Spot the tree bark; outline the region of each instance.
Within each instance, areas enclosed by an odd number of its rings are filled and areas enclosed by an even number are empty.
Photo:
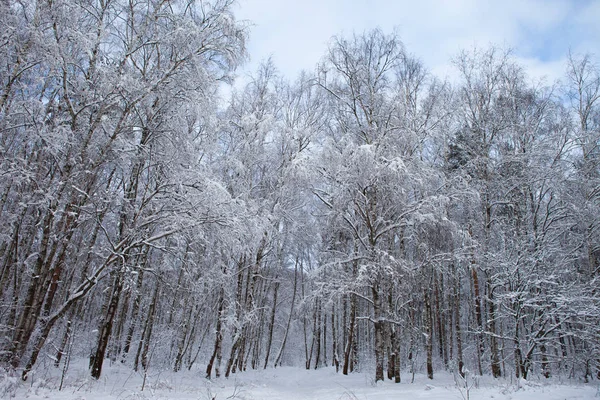
[[[322,328],[321,319],[321,303],[320,299],[317,299],[315,307],[314,323],[313,332],[313,343],[316,343],[315,360],[314,369],[316,369],[320,366],[321,354],[321,326]]]
[[[218,302],[217,318],[215,332],[215,343],[212,355],[206,369],[206,378],[209,379],[211,378],[213,366],[215,369],[215,375],[217,378],[220,377],[220,366],[222,354],[222,342],[223,338],[222,329],[222,320],[224,308],[224,289],[221,287]]]
[[[347,340],[344,353],[344,357],[343,374],[348,376],[348,373],[353,371],[353,361],[351,356],[353,351],[354,345],[353,341],[355,336],[356,322],[357,300],[355,294],[350,294],[350,310],[349,323],[347,331]]]
[[[336,326],[335,311],[335,305],[332,306],[331,319],[332,341],[332,366],[335,366],[337,372],[339,372],[338,345],[338,342]]]
[[[462,337],[460,303],[461,296],[460,295],[461,292],[460,287],[460,279],[456,271],[455,273],[454,294],[454,314],[456,345],[456,349],[457,365],[458,371],[462,378],[466,377],[465,376],[463,356],[463,344]]]
[[[497,339],[496,316],[496,308],[494,300],[493,291],[490,284],[488,279],[488,282],[489,324],[490,340],[490,348],[491,368],[493,377],[496,378],[501,377],[501,370],[499,352]]]
[[[268,365],[271,349],[274,330],[277,304],[278,292],[279,286],[279,282],[276,282],[274,287],[273,300],[269,324],[266,352],[264,365],[264,369],[266,369]]]
[[[384,332],[385,326],[382,313],[382,301],[380,293],[379,294],[380,288],[379,284],[371,287],[374,316],[374,345],[376,366],[375,371],[375,381],[384,381],[384,369],[385,347]]]
[[[114,319],[118,306],[123,283],[123,265],[115,274],[112,291],[108,303],[105,315],[99,328],[98,342],[94,353],[91,360],[91,376],[96,379],[99,379],[101,375],[103,362],[111,333]]]
[[[295,266],[294,271],[294,278],[292,298],[291,302],[290,311],[286,325],[284,335],[281,346],[279,350],[274,363],[274,367],[281,365],[283,352],[286,344],[290,326],[293,315],[296,297],[297,291],[297,285],[298,263],[298,258],[296,258]]]
[[[479,282],[477,270],[473,259],[473,264],[471,267],[471,273],[473,285],[474,294],[475,310],[476,332],[477,346],[477,370],[479,375],[483,374],[481,358],[482,358],[484,351],[483,326],[481,303],[480,287]]]
[[[157,281],[153,297],[149,308],[147,321],[146,326],[144,330],[146,333],[144,341],[143,349],[141,355],[141,364],[144,371],[147,371],[149,364],[149,357],[148,357],[150,346],[152,333],[154,325],[156,308],[160,291],[160,285],[159,281]]]
[[[137,325],[138,316],[143,292],[142,289],[144,272],[141,268],[137,277],[136,284],[135,288],[136,292],[132,307],[129,326],[125,340],[122,352],[122,357],[121,362],[124,363],[128,354],[129,353],[134,332]]]
[[[425,314],[425,327],[426,349],[427,358],[426,363],[427,371],[427,375],[429,379],[433,379],[433,362],[432,358],[433,354],[433,341],[432,335],[433,331],[432,326],[432,310],[429,292],[426,288],[424,292]]]

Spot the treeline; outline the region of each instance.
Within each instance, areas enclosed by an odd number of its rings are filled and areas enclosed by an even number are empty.
[[[527,378],[531,374],[600,380],[600,165],[600,70],[589,55],[569,55],[563,80],[551,84],[533,81],[508,51],[494,47],[465,51],[452,60],[460,78],[451,83],[434,77],[403,45],[397,36],[377,30],[333,39],[315,73],[303,73],[291,84],[268,61],[225,102],[218,95],[220,85],[233,80],[235,68],[245,59],[246,26],[232,15],[232,1],[23,0],[1,2],[0,187],[0,364],[25,378],[33,368],[58,367],[67,371],[71,357],[89,357],[91,376],[98,378],[107,359],[144,372],[150,368],[197,369],[202,376],[225,376],[245,370],[290,365],[315,368],[333,365],[342,373],[375,368],[375,380],[401,380],[401,373],[447,371]]]

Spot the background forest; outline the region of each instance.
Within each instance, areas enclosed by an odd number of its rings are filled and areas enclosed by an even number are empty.
[[[534,82],[506,48],[469,48],[452,59],[459,77],[455,83],[435,78],[395,34],[375,30],[334,38],[318,66],[289,83],[268,60],[226,99],[219,95],[246,57],[247,24],[234,18],[231,0],[3,0],[0,7],[0,365],[25,379],[32,369],[55,366],[66,371],[72,358],[90,357],[90,375],[99,378],[106,363],[122,363],[137,371],[150,368],[197,369],[200,376],[229,376],[240,371],[298,364],[310,369],[333,364],[343,375],[356,370],[374,371],[375,380],[396,380],[422,370],[432,378],[437,371],[523,377],[557,375],[600,380],[600,69],[591,55],[570,54],[561,82]]]

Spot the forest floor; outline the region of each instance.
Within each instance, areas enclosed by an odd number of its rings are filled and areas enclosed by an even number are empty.
[[[327,400],[384,400],[411,399],[444,400],[448,399],[541,400],[591,399],[600,397],[600,387],[598,382],[586,384],[556,379],[544,381],[535,378],[531,381],[494,380],[485,376],[479,381],[469,381],[470,390],[459,387],[450,373],[438,373],[433,380],[429,380],[423,375],[417,374],[411,384],[412,375],[404,374],[402,383],[396,384],[389,381],[374,384],[372,373],[355,373],[345,376],[331,368],[315,370],[287,367],[239,373],[227,379],[222,378],[210,380],[203,379],[201,371],[163,372],[149,370],[144,383],[144,376],[119,365],[106,365],[101,378],[97,381],[91,378],[83,361],[72,365],[60,391],[60,370],[52,368],[38,370],[25,384],[14,378],[0,377],[0,398],[75,400],[164,400],[168,399],[219,400],[235,399],[244,400]]]

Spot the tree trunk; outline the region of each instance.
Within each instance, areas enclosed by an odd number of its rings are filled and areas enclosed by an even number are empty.
[[[175,358],[174,366],[173,368],[174,372],[178,372],[181,368],[186,349],[189,342],[188,334],[190,333],[192,323],[193,312],[194,310],[193,306],[188,306],[188,299],[186,298],[184,310],[182,317],[183,317],[182,325],[179,329],[179,338],[177,346],[177,354]]]
[[[47,271],[44,271],[46,257],[49,247],[51,229],[51,225],[53,220],[53,210],[48,209],[46,217],[43,220],[43,227],[37,259],[32,273],[28,289],[22,306],[23,310],[19,318],[15,329],[11,347],[7,354],[11,355],[11,364],[13,368],[17,368],[26,349],[33,332],[43,304],[43,295],[42,291]]]
[[[274,363],[274,367],[281,365],[283,352],[286,344],[290,326],[293,315],[297,290],[297,283],[298,263],[298,259],[296,259],[294,273],[294,278],[292,298],[291,302],[290,311],[287,322],[282,343]]]
[[[398,354],[397,331],[397,326],[388,323],[386,327],[387,333],[386,335],[387,339],[388,356],[387,369],[387,375],[388,379],[393,380],[399,379],[396,383],[399,383],[400,374],[396,369],[398,362],[399,354]],[[388,295],[388,310],[394,310],[393,299],[393,293],[391,290]]]
[[[307,370],[311,368],[312,360],[314,352],[315,342],[315,336],[316,338],[315,332],[317,328],[317,308],[316,303],[313,310],[313,324],[312,337],[310,347],[307,346],[306,332],[305,333],[305,351],[306,355],[305,366]],[[304,330],[306,331],[306,326]]]
[[[144,371],[147,371],[149,364],[149,360],[148,356],[154,323],[155,317],[155,313],[158,299],[160,291],[160,285],[159,281],[157,281],[153,297],[149,308],[147,321],[146,326],[144,330],[146,333],[144,341],[143,349],[141,355],[141,364]]]
[[[434,275],[435,283],[435,290],[434,295],[436,315],[436,320],[438,339],[438,350],[439,356],[443,361],[445,369],[448,367],[448,356],[446,332],[447,319],[445,311],[441,301],[444,290],[443,283],[443,275],[438,278]]]
[[[457,365],[458,371],[462,378],[466,377],[465,376],[463,354],[462,330],[461,328],[460,297],[460,280],[456,273],[455,274],[456,277],[454,287],[454,314],[456,345],[456,349]]]
[[[433,351],[433,341],[432,335],[433,331],[432,326],[432,309],[430,300],[430,296],[427,288],[424,292],[425,312],[425,327],[426,349],[427,359],[426,363],[427,369],[427,375],[429,379],[433,379],[433,363],[432,359]]]
[[[224,289],[221,287],[218,302],[218,306],[216,326],[215,333],[215,342],[214,349],[209,362],[206,369],[206,378],[210,379],[211,377],[213,366],[215,367],[215,375],[217,378],[220,377],[220,369],[222,346],[222,341],[223,337],[222,330],[222,320],[224,308]]]
[[[496,323],[496,317],[495,304],[493,294],[493,290],[488,279],[488,287],[489,321],[490,343],[490,348],[491,368],[493,377],[497,378],[501,376],[500,358],[499,356],[498,349]]]
[[[332,366],[336,366],[336,372],[339,372],[339,368],[338,349],[337,350],[338,345],[338,341],[336,329],[335,310],[335,304],[332,307],[331,319],[332,341]]]
[[[132,307],[129,326],[125,340],[122,352],[122,357],[121,362],[124,363],[129,352],[134,333],[137,323],[140,306],[143,290],[142,292],[143,278],[144,274],[141,268],[138,274],[135,288],[136,292]]]
[[[475,267],[473,259],[473,264],[471,267],[471,273],[473,285],[474,292],[475,312],[476,328],[477,350],[477,367],[478,375],[483,375],[482,364],[481,359],[483,355],[484,351],[483,327],[483,323],[481,305],[481,299],[479,281],[476,267]]]
[[[400,332],[397,332],[394,336],[394,340],[392,341],[392,345],[394,350],[393,354],[394,358],[394,383],[401,383],[401,359],[400,357],[401,353],[399,337],[400,337]],[[392,328],[395,330],[397,328]]]
[[[355,346],[356,315],[357,313],[357,296],[350,292],[350,314],[348,324],[346,345],[344,352],[344,357],[343,374],[346,375],[354,369],[354,360],[352,356]],[[358,261],[356,258],[352,263],[352,275],[355,279],[358,273]],[[354,254],[356,257],[358,253],[357,246],[357,242],[354,245]]]
[[[375,371],[375,381],[384,381],[384,365],[385,349],[384,330],[385,326],[382,313],[382,302],[380,292],[380,285],[371,286],[373,304],[374,318],[374,345],[376,366]]]
[[[114,319],[117,310],[123,283],[123,270],[124,266],[122,266],[120,270],[116,271],[111,294],[109,298],[108,305],[105,315],[100,326],[96,350],[91,360],[91,376],[96,379],[100,378],[105,355],[112,329]]]
[[[551,374],[547,355],[547,350],[545,344],[542,343],[540,346],[541,357],[541,361],[542,373],[546,379],[550,378]]]
[[[315,312],[314,322],[313,337],[313,343],[316,343],[315,360],[314,369],[316,369],[320,366],[321,352],[321,303],[320,299],[317,299],[315,307],[316,307]]]
[[[74,319],[76,312],[76,308],[71,308],[71,312],[70,312],[65,325],[65,331],[60,346],[57,350],[57,353],[55,358],[54,365],[57,369],[59,367],[61,360],[68,343],[71,336],[72,328],[72,320]]]
[[[321,309],[320,312],[322,317],[321,321],[322,325],[321,331],[322,329],[322,334],[323,342],[322,346],[323,352],[322,350],[323,358],[323,365],[327,366],[328,363],[327,358],[327,326],[328,318],[327,314],[323,309],[321,305]]]
[[[274,288],[273,299],[273,303],[270,317],[268,334],[266,352],[265,360],[264,365],[264,369],[266,369],[268,365],[271,349],[274,330],[277,303],[279,284],[279,282],[276,282]]]
[[[348,373],[353,371],[353,361],[351,356],[353,349],[353,342],[355,334],[356,323],[357,300],[355,294],[350,294],[350,311],[349,322],[347,332],[347,339],[344,353],[344,357],[343,374],[348,376]]]
[[[113,336],[112,345],[107,352],[107,357],[113,362],[115,362],[119,356],[122,350],[121,345],[121,340],[124,328],[125,322],[128,316],[129,306],[132,288],[128,287],[123,296],[123,300],[121,302],[121,306],[115,317],[116,323]]]

